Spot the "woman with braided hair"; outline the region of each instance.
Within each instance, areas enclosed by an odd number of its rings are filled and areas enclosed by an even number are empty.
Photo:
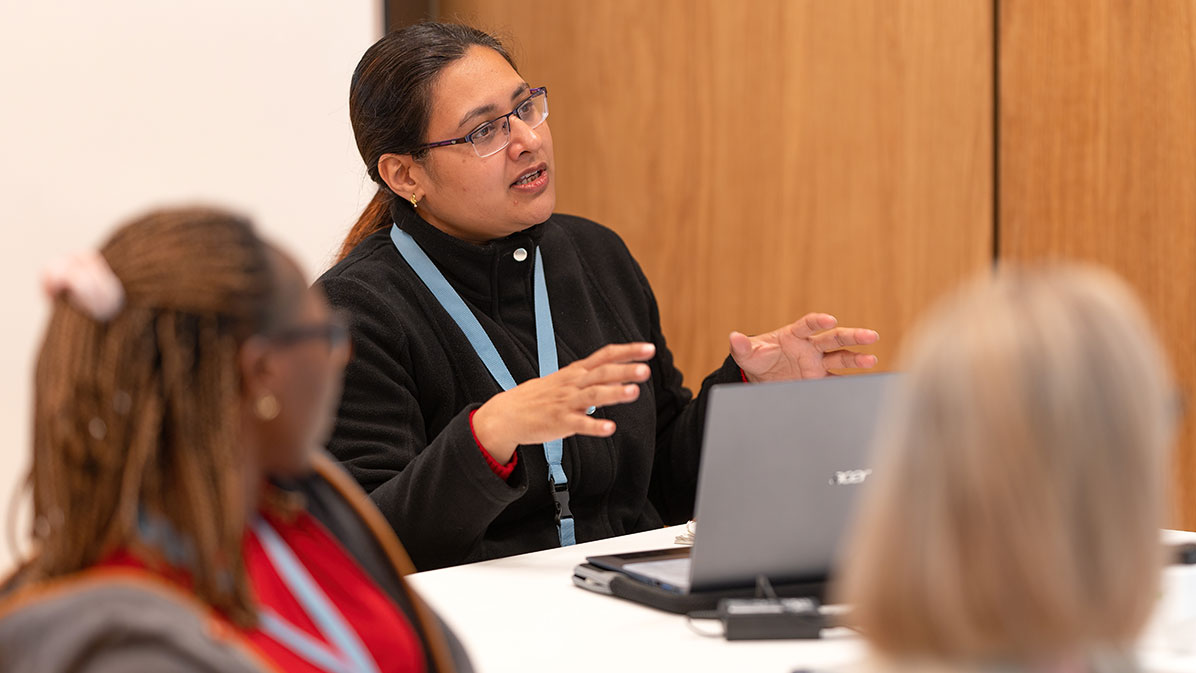
[[[154,212],[119,228],[98,252],[75,256],[46,271],[45,288],[55,304],[36,366],[32,485],[35,536],[32,554],[0,588],[0,669],[7,671],[318,671],[359,672],[468,670],[461,649],[403,580],[411,564],[385,521],[351,480],[313,447],[327,438],[348,353],[347,331],[290,259],[258,238],[248,220],[221,211],[197,208]]]

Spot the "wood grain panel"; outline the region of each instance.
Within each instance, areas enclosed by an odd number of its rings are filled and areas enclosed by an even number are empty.
[[[468,22],[506,37],[529,83],[549,86],[558,171],[558,210],[588,216],[620,232],[644,268],[659,298],[665,331],[691,386],[726,357],[728,331],[763,332],[813,310],[833,312],[843,324],[874,326],[883,336],[874,350],[886,366],[909,323],[936,295],[992,261],[992,0],[877,0],[716,2],[712,0],[604,0],[600,2],[441,0],[441,19]]]
[[[1193,25],[1196,1],[1153,0],[1148,2],[1045,0],[1000,0],[1000,210],[999,247],[1002,257],[1013,259],[1073,258],[1105,264],[1124,275],[1141,292],[1170,352],[1181,385],[1190,402],[1196,381],[1196,358],[1193,347],[1193,286],[1196,281],[1196,36]],[[1175,463],[1178,516],[1176,525],[1196,529],[1196,433],[1190,405]]]

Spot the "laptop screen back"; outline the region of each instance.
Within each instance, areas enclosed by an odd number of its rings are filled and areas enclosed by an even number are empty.
[[[825,578],[832,566],[859,494],[870,473],[870,446],[883,396],[898,374],[873,374],[794,382],[716,386],[710,393],[697,498],[697,533],[692,555],[691,592],[748,586],[762,573],[775,584]]]

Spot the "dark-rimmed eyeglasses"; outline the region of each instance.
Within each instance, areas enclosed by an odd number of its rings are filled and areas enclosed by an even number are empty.
[[[313,340],[318,340],[326,342],[330,350],[335,351],[345,348],[349,345],[351,336],[346,317],[338,312],[331,315],[327,321],[318,323],[300,324],[279,330],[270,335],[270,340],[277,345],[287,346]]]
[[[544,122],[548,115],[547,92],[546,86],[529,89],[529,95],[524,99],[510,112],[480,125],[463,137],[424,144],[413,150],[413,154],[434,148],[465,143],[470,143],[479,157],[484,158],[496,154],[509,145],[511,133],[509,118],[514,115],[530,128],[535,128]]]

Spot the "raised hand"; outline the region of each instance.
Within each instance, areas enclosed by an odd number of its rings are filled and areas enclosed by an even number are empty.
[[[810,313],[789,325],[758,336],[749,337],[739,332],[732,332],[729,337],[731,354],[750,382],[821,378],[831,375],[829,370],[855,368],[872,368],[877,362],[876,356],[849,351],[850,347],[875,343],[880,336],[871,329],[838,327],[835,317],[822,313]]]
[[[519,444],[535,444],[579,434],[604,437],[615,433],[615,423],[607,419],[596,419],[586,414],[586,409],[630,402],[638,399],[639,385],[649,378],[650,369],[644,362],[655,355],[655,345],[651,343],[610,344],[548,376],[529,380],[494,396],[480,407],[473,417],[473,427],[479,443],[500,463],[507,463]]]

